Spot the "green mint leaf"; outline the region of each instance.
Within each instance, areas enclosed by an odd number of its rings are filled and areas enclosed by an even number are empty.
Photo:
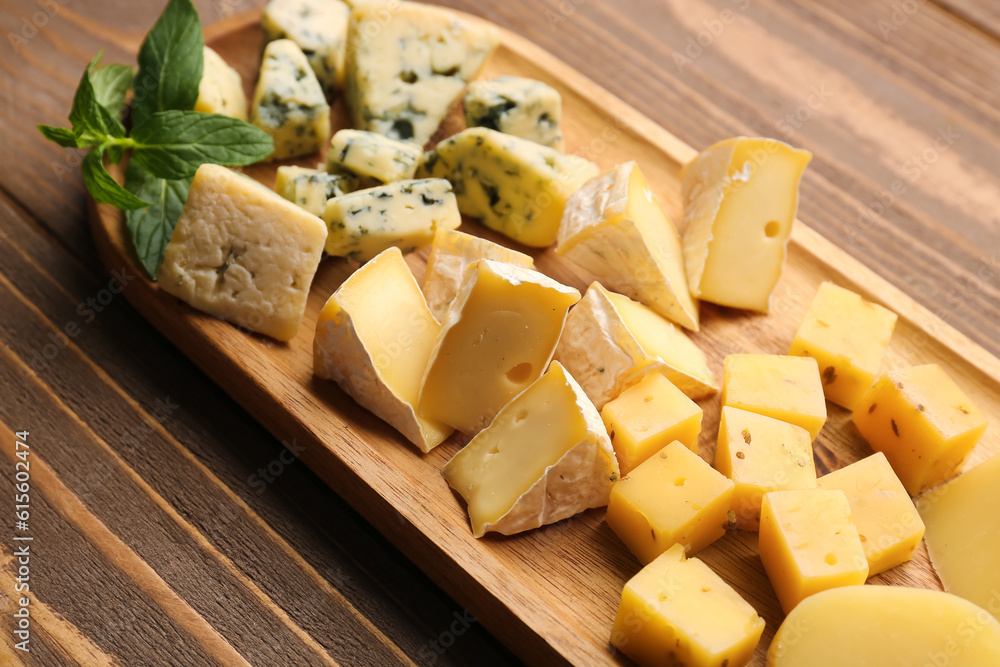
[[[74,131],[68,128],[57,127],[45,125],[38,125],[36,126],[46,139],[56,143],[61,146],[69,148],[75,148],[80,147],[77,136]]]
[[[109,138],[123,138],[125,134],[125,129],[118,117],[113,115],[110,111],[99,103],[91,78],[91,73],[103,53],[99,53],[91,62],[83,74],[75,94],[72,108],[69,119],[78,138],[78,144],[85,146],[102,143]]]
[[[111,64],[92,71],[90,77],[97,102],[104,107],[115,117],[122,119],[127,91],[132,84],[133,72],[131,67],[119,64]]]
[[[133,86],[135,94],[132,106],[132,119],[134,125],[142,124],[156,112],[174,109],[192,109],[197,99],[199,86],[203,70],[203,55],[204,41],[199,16],[190,0],[170,0],[157,22],[145,38],[138,55],[139,71]]]
[[[161,264],[166,246],[170,239],[187,197],[192,179],[167,180],[154,176],[133,160],[129,164],[125,172],[125,189],[140,198],[154,202],[150,206],[126,211],[126,222],[138,259],[148,274],[155,280]]]
[[[120,209],[125,210],[140,208],[151,205],[126,190],[114,180],[106,170],[103,163],[103,148],[95,148],[84,158],[81,169],[87,189],[97,202],[110,204]]]
[[[193,176],[198,167],[205,162],[233,166],[252,164],[267,157],[273,150],[273,139],[259,128],[228,116],[176,110],[156,113],[143,123],[134,127],[131,138],[135,143],[131,159],[153,174],[162,178],[175,179]]]

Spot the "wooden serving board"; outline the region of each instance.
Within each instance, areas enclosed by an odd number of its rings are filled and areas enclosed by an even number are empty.
[[[604,522],[604,510],[592,510],[560,523],[513,537],[472,538],[464,507],[439,474],[442,466],[468,440],[459,435],[423,456],[400,435],[356,404],[333,384],[312,375],[312,341],[317,315],[327,298],[355,268],[338,259],[322,263],[312,288],[302,329],[291,343],[280,344],[199,313],[142,279],[132,281],[124,292],[135,307],[278,438],[306,446],[301,459],[524,660],[545,665],[566,661],[584,666],[628,662],[607,643],[623,584],[640,566]],[[784,353],[820,281],[831,280],[890,308],[901,315],[884,368],[940,362],[987,415],[1000,416],[1000,362],[806,226],[797,221],[789,246],[787,263],[768,316],[702,304],[702,332],[693,337],[720,376],[725,355],[739,352]],[[543,50],[515,34],[498,28],[503,38],[483,77],[513,74],[544,80],[562,93],[567,151],[593,159],[604,169],[633,158],[638,161],[675,222],[681,220],[678,172],[696,151]],[[735,531],[698,554],[757,609],[768,624],[753,663],[762,666],[767,647],[783,617],[756,552],[756,534]],[[241,72],[248,95],[255,81],[261,42],[258,11],[231,18],[206,30],[207,42]],[[831,404],[829,420],[815,444],[816,466],[821,475],[872,453],[843,410]],[[91,203],[93,233],[106,267],[135,264],[119,210]],[[922,546],[912,561],[872,579],[872,583],[941,588]],[[551,252],[521,249],[534,255],[538,269],[583,292],[591,280],[586,273]],[[705,412],[700,444],[702,457],[713,461],[720,409],[718,396],[700,402]],[[993,427],[968,459],[967,468],[1000,451],[1000,433]],[[247,168],[250,175],[273,187],[275,165]],[[407,257],[418,280],[423,278],[427,250]],[[465,222],[463,231],[502,240],[474,222]],[[336,128],[347,126],[347,112],[339,101],[334,110]],[[461,118],[455,115],[444,124],[442,135],[461,129]],[[297,163],[312,166],[323,158],[317,154]]]

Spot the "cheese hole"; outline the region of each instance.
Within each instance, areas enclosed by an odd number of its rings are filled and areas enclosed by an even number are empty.
[[[515,416],[515,423],[520,422],[527,418],[528,414],[528,410],[523,409],[518,411],[518,412]]]
[[[824,560],[827,564],[831,565],[835,565],[838,561],[837,556],[833,553],[827,553]]]
[[[679,477],[675,479],[674,484],[676,486],[682,486],[686,483],[686,478],[682,477]]]
[[[781,227],[780,222],[772,220],[766,224],[764,228],[765,234],[768,238],[773,238],[777,236],[780,231]]]
[[[418,75],[414,72],[410,70],[404,70],[399,73],[399,78],[406,83],[410,84],[415,83],[418,79]]]
[[[524,362],[516,365],[508,371],[507,370],[506,376],[509,381],[516,384],[521,384],[527,381],[531,376],[533,367],[531,363]]]

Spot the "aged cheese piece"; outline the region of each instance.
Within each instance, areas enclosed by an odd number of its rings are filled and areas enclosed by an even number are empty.
[[[732,509],[737,529],[753,531],[759,530],[760,509],[765,492],[778,490],[816,488],[817,480],[810,435],[802,428],[773,418],[732,407],[723,406],[715,460],[715,469],[735,482]]]
[[[789,351],[789,355],[814,357],[819,364],[825,395],[829,400],[852,410],[875,379],[888,346],[897,318],[896,314],[850,291],[825,281],[820,286],[797,332]]]
[[[701,430],[703,410],[660,373],[651,373],[637,384],[627,389],[603,407],[601,414],[610,435],[622,473],[627,476],[631,470],[673,441],[679,441],[694,452],[698,452],[698,437]]]
[[[358,130],[342,129],[334,134],[328,154],[327,167],[331,173],[347,172],[371,181],[373,185],[414,178],[417,167],[423,156],[421,146],[411,142],[398,141],[375,133]]]
[[[838,588],[818,593],[800,603],[786,618],[775,635],[767,654],[767,667],[841,667],[850,666],[905,667],[943,666],[954,667],[984,667],[1000,664],[1000,623],[974,604],[948,593],[925,589],[874,585]]]
[[[905,489],[883,454],[880,452],[819,478],[816,486],[825,489],[839,489],[844,491],[851,508],[853,522],[857,528],[869,565],[869,576],[873,576],[911,559],[924,533],[924,524]]]
[[[969,398],[936,363],[888,372],[880,377],[864,396],[853,413],[853,421],[862,435],[876,451],[882,451],[910,495],[916,495],[950,478],[955,473],[986,430],[988,419],[971,402]]]
[[[328,199],[341,196],[353,190],[357,179],[345,174],[331,174],[321,170],[304,168],[295,166],[280,166],[277,171],[275,191],[283,197],[319,217],[324,213]]]
[[[856,528],[851,521],[851,510],[845,494],[841,490],[807,489],[774,491],[764,495],[760,518],[759,555],[783,610],[788,614],[801,601],[811,595],[835,587],[864,584],[868,574],[868,563]]]
[[[761,414],[799,426],[809,431],[811,437],[814,441],[827,418],[826,405],[817,363],[814,359],[788,356],[752,354],[733,354],[725,359],[722,395],[722,404]]]
[[[423,380],[419,404],[421,410],[467,434],[474,434],[485,428],[505,404],[540,376],[551,358],[568,310],[580,297],[578,292],[535,271],[489,260],[480,260],[468,267],[460,290],[444,318],[435,349]]]
[[[158,278],[161,289],[182,299],[200,310],[280,340],[289,340],[295,335],[303,315],[310,286],[319,263],[326,231],[322,221],[253,180],[223,167],[206,163],[199,167],[190,188],[188,197],[165,252]]]
[[[683,546],[675,544],[626,583],[611,635],[611,643],[642,666],[683,665],[690,667],[742,667],[749,663],[762,634],[765,622],[741,596],[699,559],[685,557]]]
[[[355,192],[328,201],[322,216],[329,229],[325,249],[328,254],[362,262],[366,261],[390,246],[395,246],[408,253],[430,244],[438,228],[455,229],[462,223],[450,183],[442,179],[402,180]]]
[[[590,286],[582,301],[571,311],[555,355],[579,381],[599,409],[650,373],[661,373],[690,398],[697,399],[716,393],[717,387],[704,354],[680,329],[645,306],[624,296],[610,292],[595,281]]]
[[[347,28],[350,12],[349,5],[338,0],[271,0],[266,6],[261,17],[261,24],[266,42],[287,38],[295,42],[303,51],[327,98],[332,99],[343,81]]]
[[[528,246],[543,247],[554,242],[568,197],[599,171],[595,164],[583,158],[566,154],[530,141],[481,127],[467,129],[442,141],[426,156],[418,172],[450,180],[454,185],[460,208],[464,214],[481,219],[486,226]]]
[[[485,24],[465,21],[446,9],[415,3],[394,1],[387,3],[377,2],[355,3],[349,26],[346,66],[346,94],[354,127],[401,140],[410,140],[422,146],[431,138],[451,107],[458,101],[467,83],[476,76],[496,46],[498,39],[494,30]]]
[[[354,272],[329,299],[319,315],[314,342],[314,373],[319,377],[335,380],[341,388],[357,402],[394,427],[423,452],[428,452],[447,438],[454,430],[415,411],[420,383],[440,327],[427,308],[417,284],[398,249],[389,248]]]
[[[689,329],[698,331],[698,308],[689,290],[679,236],[675,227],[666,215],[635,162],[628,162],[587,183],[569,199],[559,230],[557,252],[586,269],[607,287],[645,304],[660,314]]]
[[[244,121],[248,121],[247,108],[247,101],[243,90],[241,77],[237,71],[231,67],[211,48],[204,47],[204,61],[202,78],[199,85],[199,94],[194,107],[194,111],[227,115]]]
[[[784,143],[771,139],[738,137],[717,143],[697,156],[682,172],[682,192],[685,217],[683,245],[688,284],[694,297],[724,305],[768,312],[770,296],[780,276],[797,207],[799,180],[812,155],[808,151],[794,149]]]
[[[734,485],[683,443],[674,441],[640,464],[612,487],[606,521],[641,563],[647,564],[676,543],[692,555],[724,535]]]
[[[559,127],[562,107],[560,95],[553,87],[536,80],[513,76],[502,76],[488,81],[475,81],[470,84],[464,99],[464,117],[468,127],[484,127],[525,139],[562,151],[564,146],[563,134]]]
[[[919,498],[916,504],[926,524],[926,543],[932,563],[946,590],[980,605],[1000,621],[1000,489],[1000,454],[995,456],[939,488]]]
[[[612,484],[619,478],[618,468],[610,442],[596,410],[579,386],[558,362],[552,362],[549,370],[503,408],[489,426],[475,437],[444,466],[443,474],[450,486],[466,500],[474,536],[479,537],[490,531],[508,535],[556,522],[590,508],[607,505]]]
[[[283,159],[317,152],[327,143],[330,131],[329,108],[319,84],[300,48],[292,40],[283,39],[271,42],[266,46],[252,105],[251,122],[272,136],[276,147],[269,159]]]
[[[534,269],[533,259],[529,256],[484,239],[447,228],[439,228],[435,234],[428,259],[422,287],[428,306],[439,321],[443,319],[445,313],[459,291],[467,266],[480,259],[489,259],[510,264],[528,269]]]

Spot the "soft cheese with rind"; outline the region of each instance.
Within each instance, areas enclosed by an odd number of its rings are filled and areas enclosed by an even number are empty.
[[[287,38],[295,42],[303,51],[327,98],[332,99],[343,82],[347,28],[351,8],[345,3],[338,0],[272,0],[266,6],[260,19],[266,42]]]
[[[247,102],[242,85],[242,80],[238,72],[227,64],[215,51],[208,47],[204,47],[203,70],[202,78],[199,84],[199,94],[194,107],[194,111],[227,115],[244,121],[248,121]]]

